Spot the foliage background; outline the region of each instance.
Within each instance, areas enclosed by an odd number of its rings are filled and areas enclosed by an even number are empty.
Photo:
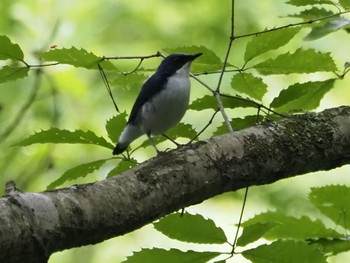
[[[198,1],[163,0],[133,1],[124,0],[82,1],[25,0],[20,1],[2,0],[0,6],[2,17],[0,24],[1,35],[7,35],[24,50],[26,61],[39,63],[33,52],[49,50],[53,44],[60,48],[73,46],[91,51],[99,55],[147,55],[163,49],[187,45],[203,45],[223,59],[227,46],[229,33],[230,1]],[[65,171],[73,166],[87,161],[110,157],[111,152],[93,146],[75,145],[38,145],[27,147],[10,147],[13,143],[41,129],[45,130],[52,126],[64,129],[89,129],[105,136],[105,121],[116,113],[98,72],[62,65],[43,69],[45,73],[37,86],[34,69],[28,78],[0,85],[0,192],[8,180],[15,180],[19,188],[25,191],[42,191]],[[349,166],[331,171],[290,179],[267,186],[253,187],[250,191],[245,218],[276,207],[289,214],[297,216],[310,209],[305,202],[309,187],[331,183],[349,184]],[[161,246],[170,247],[175,246],[181,248],[182,244],[169,240],[148,226],[131,234],[95,245],[57,253],[51,257],[50,262],[120,262],[134,250],[144,247]],[[287,5],[282,1],[250,1],[236,1],[235,29],[237,34],[243,34],[300,21],[282,16],[297,12],[297,8]],[[226,235],[234,237],[234,226],[237,222],[243,193],[239,191],[221,196],[189,209],[214,219],[216,223],[227,230]],[[303,42],[302,37],[293,40],[285,50],[296,49],[301,45],[323,51],[331,51],[338,68],[342,68],[344,62],[350,61],[350,50],[342,47],[350,46],[350,35],[343,30],[316,41]],[[349,77],[335,86],[323,100],[318,110],[350,103]],[[263,99],[268,103],[284,87],[300,78],[306,80],[306,76],[287,75],[268,78],[269,92]],[[137,86],[129,90],[114,90],[119,108],[128,112],[138,91]],[[20,122],[16,121],[15,129],[5,139],[2,135],[13,121],[20,108],[36,87],[39,87],[30,109],[25,112]],[[245,45],[249,39],[243,38],[234,42],[229,62],[235,65],[242,65]],[[198,128],[204,125],[202,121],[207,112],[195,112],[189,111],[184,120]],[[137,65],[137,61],[118,61],[114,64],[122,71],[130,71]],[[91,182],[105,178],[105,174],[98,172],[73,183]],[[193,82],[191,99],[199,97],[206,92],[202,87]],[[145,61],[142,67],[155,68],[160,61],[159,57]],[[201,78],[214,87],[219,75],[209,75]],[[345,262],[350,256],[345,253],[334,258],[332,262]],[[152,149],[140,152],[140,159],[146,159],[153,154]],[[230,87],[230,78],[224,78],[223,87]],[[210,130],[202,138],[212,135]],[[237,116],[242,113],[234,111]]]

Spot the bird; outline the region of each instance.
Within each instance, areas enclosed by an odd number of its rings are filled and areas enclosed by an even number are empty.
[[[177,125],[184,115],[188,107],[190,95],[190,67],[193,60],[202,55],[202,53],[192,54],[175,53],[168,56],[163,59],[156,71],[143,85],[130,113],[129,118],[123,130],[113,151],[113,155],[121,154],[129,145],[133,141],[145,134],[146,134],[158,154],[159,152],[152,138],[152,135],[158,135],[162,134],[171,128]]]

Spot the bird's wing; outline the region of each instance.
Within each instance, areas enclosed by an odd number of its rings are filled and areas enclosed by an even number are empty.
[[[164,88],[164,85],[167,80],[166,76],[155,73],[155,74],[150,77],[144,84],[142,87],[140,92],[134,104],[130,114],[128,123],[135,123],[137,118],[138,113],[142,106],[158,93]]]

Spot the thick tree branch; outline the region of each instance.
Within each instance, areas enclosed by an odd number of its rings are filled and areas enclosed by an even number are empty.
[[[350,107],[340,107],[317,113],[304,114],[277,122],[267,123],[236,132],[217,137],[162,154],[121,175],[92,184],[78,185],[63,189],[38,193],[25,193],[18,190],[12,184],[8,185],[5,195],[0,200],[0,262],[45,262],[53,252],[74,247],[101,242],[106,239],[130,232],[162,216],[186,206],[196,204],[216,195],[253,185],[267,184],[285,178],[320,170],[327,170],[350,163]]]

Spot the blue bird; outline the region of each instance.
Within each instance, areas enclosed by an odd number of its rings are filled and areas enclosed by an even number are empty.
[[[113,156],[122,153],[132,141],[145,134],[147,135],[158,154],[156,146],[151,136],[161,134],[173,127],[182,119],[188,107],[190,94],[190,70],[191,62],[202,54],[202,53],[192,55],[184,54],[173,54],[167,57],[162,61],[155,74],[150,77],[144,84],[134,104],[128,121],[120,136],[117,144],[113,151]]]

